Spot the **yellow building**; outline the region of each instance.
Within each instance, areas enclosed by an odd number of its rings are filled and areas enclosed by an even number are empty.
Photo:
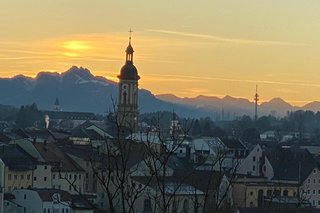
[[[247,177],[236,178],[233,182],[233,197],[234,203],[236,207],[263,207],[265,200],[269,199],[268,200],[281,197],[284,198],[297,198],[298,196],[299,185],[298,182],[292,181],[277,181],[267,180],[266,178],[252,177],[253,178]]]
[[[8,145],[4,144],[6,145],[1,145],[0,150],[0,156],[4,164],[4,182],[3,186],[5,192],[10,192],[15,189],[23,189],[27,188],[32,187],[33,171],[36,167],[37,161],[36,163],[35,159],[18,146],[13,144]]]

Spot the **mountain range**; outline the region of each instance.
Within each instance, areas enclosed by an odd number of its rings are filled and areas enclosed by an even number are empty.
[[[27,105],[35,102],[40,109],[47,110],[53,109],[53,105],[56,98],[58,98],[63,111],[81,111],[92,112],[102,114],[113,110],[113,100],[116,101],[118,96],[118,87],[116,82],[107,79],[103,77],[92,75],[88,69],[74,66],[67,71],[62,73],[46,72],[39,72],[35,79],[21,75],[10,78],[0,78],[0,104],[16,106]],[[252,116],[254,109],[254,103],[246,99],[227,96],[223,98],[219,98],[212,96],[198,96],[194,98],[180,98],[171,94],[153,95],[150,91],[143,89],[139,89],[139,107],[140,113],[152,112],[165,110],[170,111],[174,110],[178,115],[186,117],[199,117],[210,116],[216,119],[220,119],[228,120],[241,115],[246,114]],[[299,109],[317,111],[320,109],[320,102],[313,102],[301,107],[294,107],[278,97],[266,102],[259,104],[259,114],[264,115],[272,113],[281,116],[285,115],[287,111],[291,111]]]
[[[171,94],[163,94],[155,96],[161,100],[184,105],[195,108],[199,110],[209,110],[213,112],[216,119],[228,120],[238,116],[245,115],[254,116],[254,102],[244,98],[237,98],[229,96],[228,95],[222,98],[220,98],[213,96],[205,96],[201,95],[193,98],[181,98]],[[263,102],[258,105],[258,115],[272,115],[278,117],[282,117],[286,115],[290,111],[304,110],[304,111],[308,110],[316,112],[320,111],[320,102],[317,101],[311,102],[301,107],[294,106],[286,102],[282,98],[277,97],[270,100],[271,101]]]

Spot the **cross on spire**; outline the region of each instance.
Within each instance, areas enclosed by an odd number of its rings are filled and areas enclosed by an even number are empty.
[[[129,41],[131,44],[131,37],[133,30],[132,32],[131,27],[129,31],[128,30],[129,34]]]

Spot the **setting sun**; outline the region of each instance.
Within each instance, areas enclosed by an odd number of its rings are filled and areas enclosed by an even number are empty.
[[[81,41],[66,41],[61,43],[63,44],[61,45],[64,49],[74,51],[82,51],[87,50],[92,48],[89,44],[89,42]]]

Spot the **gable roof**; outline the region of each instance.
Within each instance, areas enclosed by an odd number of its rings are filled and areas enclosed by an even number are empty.
[[[8,144],[10,145],[5,144],[1,144],[0,147],[0,157],[6,166],[11,170],[20,171],[33,170],[35,167],[37,163],[36,159],[35,159],[21,148],[21,147],[15,144]]]
[[[72,199],[70,194],[66,191],[55,189],[39,189],[35,188],[30,190],[37,192],[42,201],[53,201],[53,195],[55,194],[59,194],[60,196],[60,201],[65,201],[63,202],[69,201],[70,203]]]
[[[228,148],[231,149],[246,149],[246,148],[240,139],[228,138],[224,138],[226,139],[222,139],[223,144]]]
[[[54,143],[34,143],[34,145],[42,157],[46,162],[51,164],[53,166],[52,169],[54,171],[60,171],[64,172],[69,171],[76,171],[80,172],[85,171],[75,162],[66,154]]]
[[[48,115],[50,119],[55,120],[94,120],[95,118],[95,117],[94,113],[84,112],[73,112],[55,111],[45,111],[44,113]]]
[[[266,155],[273,168],[274,174],[273,180],[280,180],[297,181],[301,182],[307,178],[310,173],[316,166],[316,162],[312,155],[305,149],[297,148],[282,148],[279,147],[266,150]]]
[[[101,161],[101,155],[103,155],[103,153],[99,153],[97,149],[96,149],[90,145],[84,145],[66,144],[63,144],[59,145],[59,147],[64,153],[77,157],[85,161]]]
[[[28,137],[29,138],[35,139],[39,138],[42,139],[47,140],[51,138],[53,138],[49,130],[47,129],[41,128],[43,129],[33,128],[27,128],[23,130],[25,131],[24,132]]]
[[[150,177],[142,176],[135,176],[131,178],[136,181],[152,188],[158,190],[159,185],[165,184],[169,194],[172,187],[180,187],[186,191],[187,190],[199,193],[203,193],[207,191],[213,191],[218,190],[223,176],[223,174],[215,171],[204,171],[194,170],[190,171],[183,170],[179,171],[175,171],[173,175],[164,177],[158,177],[158,178],[154,176]]]

